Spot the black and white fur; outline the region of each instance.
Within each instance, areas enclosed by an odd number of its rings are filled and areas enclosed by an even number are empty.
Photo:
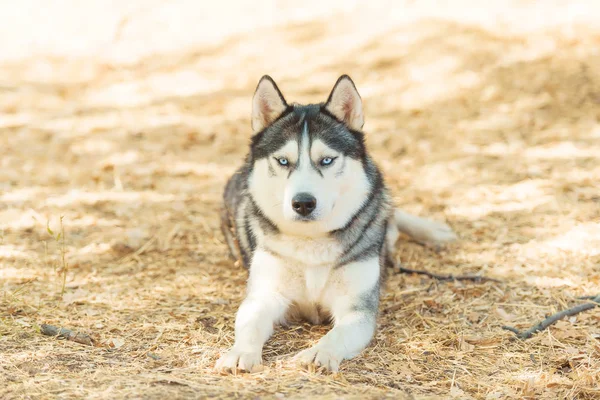
[[[345,75],[339,78],[325,104],[288,105],[272,78],[265,76],[260,80],[253,98],[252,125],[254,133],[245,163],[227,183],[224,194],[222,229],[233,256],[249,269],[247,294],[238,311],[235,323],[235,342],[232,348],[217,361],[217,369],[249,371],[262,362],[262,348],[272,333],[275,324],[283,323],[291,313],[317,324],[330,319],[334,326],[316,345],[299,353],[295,358],[303,363],[314,363],[336,372],[341,361],[356,356],[368,345],[375,331],[381,283],[390,252],[401,230],[421,242],[438,244],[455,239],[455,235],[447,225],[414,216],[393,208],[381,173],[367,151],[362,130],[364,120],[361,99],[351,79]]]

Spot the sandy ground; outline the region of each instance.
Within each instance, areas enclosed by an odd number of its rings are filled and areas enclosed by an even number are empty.
[[[562,321],[528,341],[513,341],[502,325],[527,328],[548,314],[579,303],[577,296],[600,294],[600,7],[589,1],[466,1],[346,2],[286,1],[210,3],[166,1],[26,1],[0,4],[0,368],[0,399],[99,398],[330,398],[591,399],[600,397],[600,309]],[[409,211],[451,223],[462,240],[439,254],[406,239],[398,242],[397,257],[405,266],[440,273],[479,274],[501,279],[501,283],[440,282],[417,276],[393,273],[384,290],[376,339],[360,357],[344,363],[338,375],[309,372],[286,363],[293,354],[317,341],[329,328],[304,325],[279,329],[264,349],[265,371],[250,375],[226,376],[211,371],[217,357],[232,344],[234,314],[243,296],[246,273],[229,261],[219,229],[218,207],[224,183],[243,157],[250,134],[250,99],[258,79],[266,72],[274,77],[289,101],[323,101],[339,75],[350,73],[364,98],[368,145],[386,175],[397,205]],[[42,322],[92,334],[96,347],[40,335]],[[64,236],[56,240],[63,215]]]

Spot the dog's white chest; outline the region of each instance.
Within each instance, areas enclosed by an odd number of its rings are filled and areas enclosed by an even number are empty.
[[[316,239],[304,238],[296,238],[282,235],[279,237],[270,238],[265,241],[265,246],[287,263],[303,266],[308,269],[315,266],[326,267],[335,264],[337,260],[342,253],[343,249],[340,244],[331,238],[320,238]]]
[[[318,267],[309,267],[305,269],[305,286],[304,290],[305,294],[305,300],[309,302],[318,302],[322,295],[330,276],[331,268],[329,267],[320,266]]]
[[[305,319],[314,324],[318,324],[328,319],[330,314],[331,305],[328,300],[330,298],[329,291],[331,288],[331,282],[336,272],[329,266],[313,266],[302,268],[300,275],[301,278],[296,280],[290,280],[289,284],[295,286],[290,292],[296,293],[292,299],[294,306],[291,311],[297,311]]]
[[[340,244],[332,238],[322,237],[313,239],[283,235],[265,238],[264,246],[277,260],[278,267],[276,274],[269,273],[270,277],[276,275],[278,290],[294,305],[293,310],[299,311],[302,316],[313,323],[320,323],[331,308],[331,292],[338,278],[339,271],[334,268],[343,250]]]

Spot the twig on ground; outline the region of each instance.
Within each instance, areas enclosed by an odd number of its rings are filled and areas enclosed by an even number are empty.
[[[489,281],[494,282],[501,282],[500,280],[493,278],[483,276],[473,275],[460,275],[456,276],[452,275],[447,275],[435,274],[428,271],[422,270],[416,270],[398,266],[396,268],[400,273],[413,274],[417,274],[426,276],[436,280],[445,281],[470,281],[478,283]]]
[[[592,295],[590,296],[585,296],[577,297],[578,300],[593,300],[598,296]]]
[[[580,299],[589,299],[590,302],[582,304],[576,306],[559,312],[552,315],[525,331],[521,331],[516,328],[508,326],[502,326],[502,329],[515,333],[516,337],[520,339],[530,339],[534,334],[547,328],[566,316],[572,316],[600,305],[600,295],[595,296],[586,296]]]
[[[86,345],[92,346],[94,345],[94,341],[89,335],[73,331],[65,328],[61,328],[51,325],[45,324],[41,324],[40,329],[41,333],[48,336],[54,336]]]
[[[154,235],[144,244],[137,250],[134,252],[126,255],[117,261],[118,264],[128,261],[133,258],[140,255],[150,248],[150,246],[157,240],[158,236]]]

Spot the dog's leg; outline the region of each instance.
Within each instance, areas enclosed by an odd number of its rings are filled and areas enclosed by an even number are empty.
[[[360,353],[370,343],[376,328],[376,321],[379,299],[379,259],[376,258],[368,261],[349,264],[338,269],[332,280],[333,289],[326,294],[326,301],[330,303],[334,326],[316,345],[297,354],[293,359],[303,364],[314,364],[334,372],[338,371],[339,365],[343,360],[352,358]]]
[[[289,304],[288,300],[278,292],[282,277],[280,273],[279,261],[269,253],[257,250],[252,261],[248,283],[248,293],[246,298],[242,303],[236,315],[235,328],[235,341],[233,347],[217,361],[216,368],[220,370],[233,370],[240,369],[246,371],[251,371],[253,367],[262,364],[262,352],[263,346],[273,332],[274,324],[282,322]]]
[[[453,231],[447,224],[416,216],[405,212],[399,209],[396,209],[392,218],[398,230],[410,236],[415,240],[423,244],[430,245],[439,246],[457,239],[456,235]],[[391,236],[397,237],[397,233],[388,228],[388,243],[393,240]]]
[[[318,367],[322,367],[333,372],[337,372],[341,361],[352,358],[361,352],[370,343],[376,327],[376,317],[373,313],[361,311],[355,311],[347,309],[343,312],[338,312],[338,316],[334,328],[327,334],[314,346],[299,353],[293,359],[304,364],[314,363]]]

